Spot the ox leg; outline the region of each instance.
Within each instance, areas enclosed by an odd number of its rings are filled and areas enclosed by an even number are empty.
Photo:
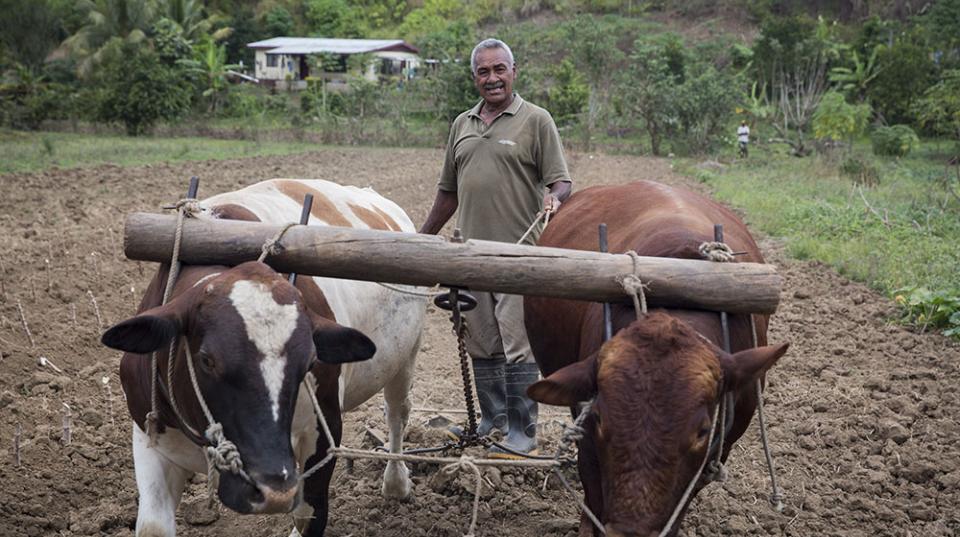
[[[139,503],[136,530],[136,537],[174,537],[176,532],[175,513],[186,483],[192,473],[173,463],[156,449],[148,445],[149,438],[134,422],[133,427],[133,452],[136,479],[139,495]]]
[[[419,348],[419,344],[412,346],[411,356],[406,359],[398,372],[384,387],[384,395],[386,410],[386,417],[389,430],[389,448],[391,453],[401,453],[403,449],[403,436],[412,407],[409,396],[412,385],[413,374],[416,353]],[[395,499],[405,499],[409,497],[412,489],[412,482],[409,477],[409,471],[403,461],[387,461],[382,487],[382,493],[385,497]]]
[[[604,521],[602,487],[600,480],[601,470],[597,453],[597,449],[592,434],[586,434],[578,443],[578,470],[584,492],[584,499],[585,503],[599,520]],[[581,513],[581,517],[578,537],[601,537],[602,533],[596,527],[586,513]],[[584,429],[590,431],[594,430],[595,424],[595,418],[590,415],[583,424]]]

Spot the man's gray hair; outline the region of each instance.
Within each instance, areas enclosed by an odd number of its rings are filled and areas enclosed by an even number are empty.
[[[488,38],[477,44],[474,48],[471,55],[471,73],[476,75],[477,63],[477,55],[482,50],[499,48],[505,50],[509,58],[510,63],[510,67],[514,67],[514,56],[509,46],[499,39],[492,38]]]

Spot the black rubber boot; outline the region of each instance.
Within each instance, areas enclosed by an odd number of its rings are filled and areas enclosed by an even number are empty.
[[[537,446],[536,435],[538,412],[538,403],[528,397],[526,391],[528,387],[539,379],[539,370],[536,363],[521,363],[517,364],[506,364],[505,368],[508,426],[508,433],[502,444],[507,447],[510,451],[494,446],[490,448],[489,457],[494,458],[522,458],[509,451],[532,455],[537,454]]]
[[[507,400],[505,382],[505,359],[501,357],[492,359],[473,359],[472,362],[477,393],[481,415],[477,431],[480,436],[487,436],[497,429],[503,434],[507,434],[508,419],[506,406]],[[458,440],[464,429],[460,427],[452,427],[449,430]]]

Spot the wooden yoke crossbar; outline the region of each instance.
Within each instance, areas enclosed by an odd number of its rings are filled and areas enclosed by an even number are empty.
[[[635,272],[647,286],[646,299],[651,306],[681,307],[740,313],[772,314],[778,306],[781,279],[772,265],[753,263],[728,263],[653,257],[633,257],[626,255],[471,240],[458,244],[432,235],[322,226],[293,226],[282,236],[282,251],[269,257],[269,263],[275,270],[306,275],[424,286],[441,285],[463,287],[476,291],[543,296],[600,302],[629,302],[618,279]],[[188,219],[184,223],[180,257],[183,263],[234,265],[258,259],[264,242],[274,237],[283,226],[241,221]],[[123,251],[130,260],[170,262],[176,226],[176,216],[134,212],[126,220]]]

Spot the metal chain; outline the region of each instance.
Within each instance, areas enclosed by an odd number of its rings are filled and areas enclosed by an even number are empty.
[[[451,319],[454,324],[454,331],[457,338],[458,351],[467,416],[467,429],[460,438],[459,445],[464,447],[476,444],[479,438],[477,430],[477,415],[474,398],[473,385],[470,369],[470,360],[465,346],[466,322],[460,310],[459,300],[453,299],[452,304],[453,308]],[[452,295],[457,291],[451,291]]]

